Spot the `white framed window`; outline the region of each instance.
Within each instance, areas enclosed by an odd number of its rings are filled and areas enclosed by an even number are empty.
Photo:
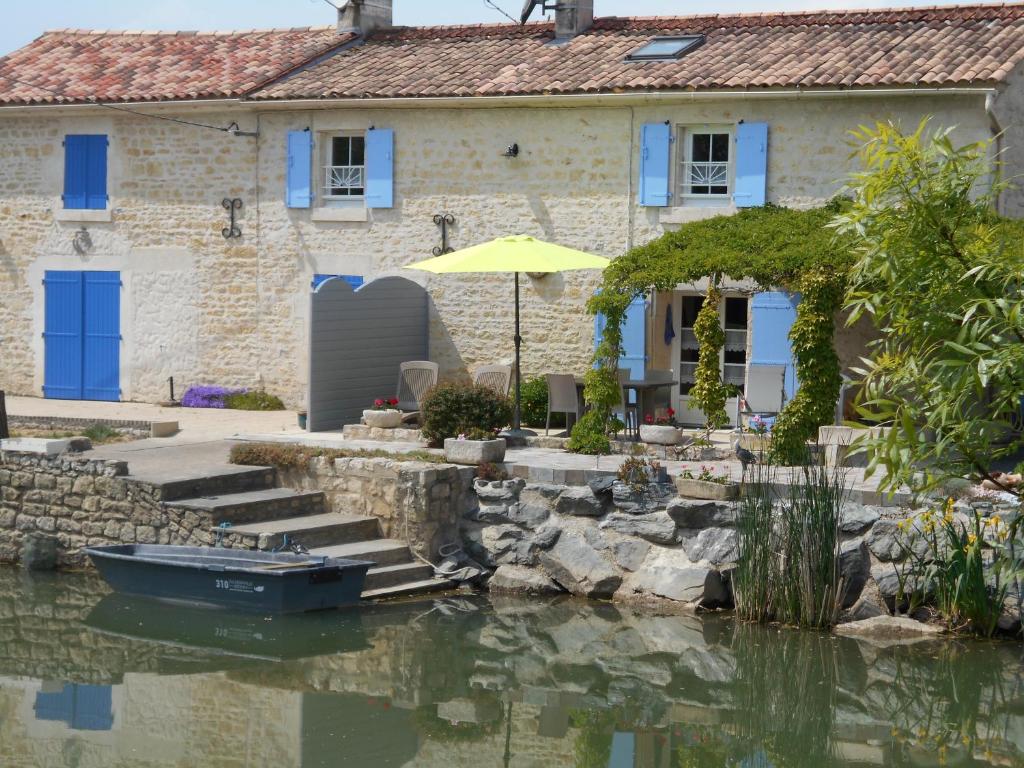
[[[733,190],[734,168],[734,145],[732,128],[723,126],[685,126],[678,129],[678,170],[677,177],[678,199],[684,203],[704,201],[722,202],[730,199]]]
[[[325,206],[331,207],[364,206],[366,178],[365,153],[365,137],[361,134],[326,134],[321,139],[321,198]]]

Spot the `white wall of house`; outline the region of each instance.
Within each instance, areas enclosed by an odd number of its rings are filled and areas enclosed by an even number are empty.
[[[406,107],[291,108],[264,106],[201,112],[201,122],[224,126],[233,119],[260,132],[259,140],[108,112],[39,109],[0,113],[0,386],[14,393],[40,394],[42,382],[42,274],[48,269],[110,269],[122,273],[122,397],[137,400],[162,400],[172,374],[181,387],[195,382],[265,387],[296,407],[303,402],[307,365],[308,290],[313,274],[356,274],[368,279],[398,273],[425,282],[432,296],[431,355],[450,376],[482,364],[511,361],[511,280],[506,276],[437,276],[401,271],[405,264],[428,257],[441,236],[432,216],[445,211],[456,217],[450,243],[457,248],[511,233],[526,233],[611,257],[693,219],[732,211],[730,204],[647,208],[636,204],[640,126],[668,120],[673,126],[733,125],[741,120],[769,124],[767,195],[771,202],[794,206],[818,205],[838,192],[851,166],[847,132],[859,123],[892,118],[911,128],[925,115],[935,115],[936,124],[957,126],[958,140],[985,139],[992,134],[983,94],[834,98],[660,99],[655,103],[512,107],[474,100],[464,108]],[[395,205],[390,209],[329,212],[285,207],[286,131],[308,127],[319,135],[363,132],[371,126],[395,130]],[[600,282],[597,273],[571,273],[527,281],[523,296],[524,373],[583,370],[589,365],[594,325],[583,304]],[[62,135],[94,131],[110,134],[110,222],[61,220]],[[242,197],[241,239],[227,241],[220,235],[228,217],[221,205],[223,197]],[[95,245],[84,258],[71,249],[72,235],[84,223]],[[519,158],[502,156],[512,142],[520,146]]]

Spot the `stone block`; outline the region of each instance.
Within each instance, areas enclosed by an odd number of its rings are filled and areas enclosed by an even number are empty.
[[[871,575],[871,564],[870,553],[864,538],[857,538],[841,545],[839,566],[840,576],[843,580],[845,591],[842,603],[842,608],[849,608],[856,603]]]
[[[733,528],[706,528],[695,537],[683,542],[683,546],[690,560],[696,562],[705,561],[715,565],[719,565],[736,562],[739,555],[738,534]]]
[[[625,570],[636,571],[640,568],[651,549],[651,545],[645,541],[628,540],[615,543],[612,547],[613,556],[617,565]]]
[[[875,507],[851,503],[847,503],[843,507],[841,515],[840,529],[845,534],[858,534],[875,524],[880,519],[880,510]]]
[[[172,437],[178,433],[180,424],[176,421],[155,421],[150,423],[150,438],[165,438]]]
[[[685,498],[727,501],[737,500],[739,494],[739,483],[718,483],[679,476],[675,476],[674,481],[678,495]]]
[[[536,569],[511,565],[503,565],[498,567],[488,583],[488,587],[492,592],[505,593],[550,594],[561,592],[559,585],[542,572]]]
[[[728,588],[721,574],[715,569],[699,565],[678,565],[662,564],[646,566],[635,574],[631,581],[631,586],[635,592],[646,593],[676,601],[697,604],[707,607],[715,607],[728,604],[730,599]]]
[[[444,441],[445,460],[452,463],[464,465],[477,465],[481,463],[498,463],[504,460],[507,444],[503,438],[492,440],[460,440],[456,438],[449,438]]]
[[[23,438],[8,438],[0,441],[0,452],[11,452],[51,457],[60,455],[67,452],[70,444],[69,439]]]
[[[584,486],[565,489],[558,497],[555,507],[555,511],[560,514],[573,516],[600,517],[605,514],[606,508],[602,500],[597,497],[589,487]]]

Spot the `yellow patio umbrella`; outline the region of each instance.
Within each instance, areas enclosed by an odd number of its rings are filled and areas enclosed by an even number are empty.
[[[505,237],[445,254],[409,265],[408,268],[440,274],[455,273],[491,273],[514,272],[515,298],[515,406],[513,420],[513,433],[520,432],[521,423],[520,332],[520,273],[550,273],[586,269],[603,269],[611,263],[608,259],[581,251],[542,241],[526,235]]]

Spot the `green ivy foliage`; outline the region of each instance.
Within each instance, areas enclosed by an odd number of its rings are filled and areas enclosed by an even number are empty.
[[[720,372],[720,355],[727,337],[721,323],[719,308],[722,294],[717,285],[716,275],[709,284],[704,302],[695,320],[693,331],[699,344],[698,361],[695,374],[695,383],[690,392],[691,402],[705,414],[705,428],[709,433],[729,423],[725,407],[730,390],[722,380]]]
[[[651,291],[673,291],[677,286],[714,276],[752,282],[761,290],[778,288],[803,294],[791,334],[802,393],[785,405],[775,437],[787,452],[815,437],[818,427],[830,423],[841,385],[839,365],[833,344],[835,315],[841,308],[846,281],[854,260],[851,235],[831,229],[832,220],[849,207],[849,201],[838,198],[819,208],[799,210],[770,205],[689,223],[615,259],[604,272],[602,290],[587,302],[591,314],[603,313],[607,320],[603,339],[594,356],[605,376],[613,377],[621,347],[621,327],[630,301]],[[591,393],[584,391],[589,403]]]

